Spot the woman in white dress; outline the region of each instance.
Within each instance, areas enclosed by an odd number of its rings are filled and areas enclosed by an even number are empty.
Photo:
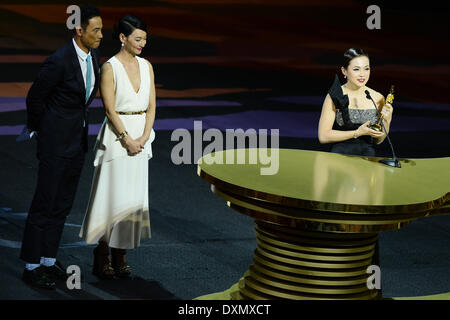
[[[103,279],[110,279],[115,276],[124,277],[129,276],[131,272],[126,260],[126,250],[138,247],[142,238],[151,238],[150,227],[148,189],[148,161],[152,156],[151,144],[155,136],[153,129],[156,104],[153,68],[147,60],[138,56],[146,45],[147,35],[145,23],[136,16],[128,15],[120,20],[112,36],[123,44],[120,51],[103,65],[101,72],[100,90],[106,113],[106,117],[97,138],[94,163],[95,169],[89,202],[80,235],[88,243],[99,243],[94,250],[93,273]],[[109,248],[111,248],[111,261],[109,257]]]

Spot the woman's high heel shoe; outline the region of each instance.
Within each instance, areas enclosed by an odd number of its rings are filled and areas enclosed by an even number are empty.
[[[101,279],[107,279],[105,280],[113,279],[115,275],[115,272],[111,265],[109,257],[108,246],[102,245],[98,245],[94,250],[94,261],[92,273]]]
[[[125,249],[121,249],[111,248],[112,266],[115,272],[116,276],[124,278],[129,277],[131,274],[131,267],[127,264],[126,259],[126,251]]]

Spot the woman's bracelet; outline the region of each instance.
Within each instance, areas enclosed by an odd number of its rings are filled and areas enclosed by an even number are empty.
[[[357,130],[355,130],[353,136],[354,139],[357,139]]]
[[[116,140],[116,141],[120,141],[127,136],[128,136],[128,132],[126,130],[124,131],[120,134]]]

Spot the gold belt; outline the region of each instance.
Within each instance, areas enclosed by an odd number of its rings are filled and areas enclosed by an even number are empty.
[[[122,112],[116,111],[117,114],[124,115],[135,115],[142,114],[146,113],[147,110],[142,110],[144,111],[127,112]]]

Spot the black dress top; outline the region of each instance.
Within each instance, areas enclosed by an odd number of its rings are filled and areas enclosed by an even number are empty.
[[[349,100],[348,95],[344,95],[338,76],[336,74],[332,85],[328,92],[333,102],[336,109],[336,115],[332,130],[339,130],[346,131],[357,130],[360,125],[370,120],[373,125],[377,119],[377,109],[359,109],[349,108]],[[331,146],[331,152],[365,156],[376,156],[376,150],[374,140],[372,137],[366,135],[357,138],[335,143]]]

